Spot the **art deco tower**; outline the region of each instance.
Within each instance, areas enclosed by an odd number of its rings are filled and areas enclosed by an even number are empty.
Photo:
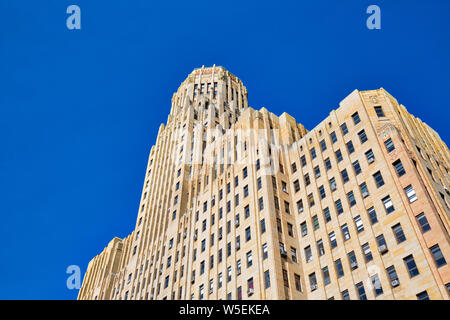
[[[241,81],[223,67],[195,69],[174,93],[167,125],[160,125],[157,140],[150,153],[135,230],[125,239],[114,238],[103,251],[90,262],[79,293],[78,299],[411,299],[449,299],[450,268],[446,261],[450,256],[449,226],[450,210],[450,152],[436,132],[411,114],[383,89],[353,92],[324,120],[309,132],[285,112],[279,117],[262,108],[258,111],[248,107],[247,92]]]

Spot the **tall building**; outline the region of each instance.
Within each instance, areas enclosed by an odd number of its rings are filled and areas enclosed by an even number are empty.
[[[450,156],[449,149],[434,130],[410,113],[383,89],[353,92],[310,132],[285,112],[279,118],[264,108],[257,110],[248,107],[247,91],[241,81],[222,67],[194,69],[174,95],[167,124],[160,126],[156,142],[150,152],[135,229],[124,239],[115,238],[89,264],[77,299],[445,299],[449,299],[450,282],[449,209]]]

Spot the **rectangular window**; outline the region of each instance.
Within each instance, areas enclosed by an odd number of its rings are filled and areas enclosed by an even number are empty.
[[[341,176],[343,180],[344,184],[349,181],[349,179],[348,174],[346,169],[345,169],[341,171]]]
[[[335,151],[336,160],[338,163],[342,161],[343,159],[341,151],[338,149],[339,150]]]
[[[412,278],[418,275],[419,275],[419,271],[415,262],[413,255],[409,255],[403,259],[407,269],[410,276],[410,278]]]
[[[337,137],[334,131],[330,133],[330,137],[333,143],[335,143],[337,141]]]
[[[424,233],[428,231],[432,229],[431,228],[426,217],[424,213],[423,212],[416,216],[416,218],[421,228],[423,234]]]
[[[302,155],[300,159],[301,159],[301,162],[303,168],[306,164],[306,160],[305,155]]]
[[[343,213],[343,207],[340,199],[339,199],[335,201],[335,205],[336,209],[338,215]]]
[[[424,292],[419,293],[416,295],[418,300],[429,300],[429,297],[427,291],[422,291]]]
[[[326,158],[325,161],[325,166],[327,171],[331,169],[332,167],[331,162],[329,158]]]
[[[398,244],[399,244],[407,239],[406,238],[403,231],[400,223],[399,223],[392,227],[392,228],[394,235]]]
[[[431,255],[432,254],[435,261],[436,265],[438,268],[442,266],[446,265],[446,261],[438,244],[435,245],[430,248]]]
[[[346,145],[347,149],[349,154],[352,154],[355,150],[352,142],[351,140],[347,142]]]
[[[270,275],[269,270],[266,270],[264,273],[264,280],[265,288],[269,288],[270,286]]]
[[[356,201],[353,191],[351,191],[347,193],[348,203],[349,201],[349,206],[351,207],[355,205],[356,205]]]
[[[320,225],[319,227],[319,223],[317,215],[316,215],[312,217],[313,224],[314,230],[315,230],[319,229]]]
[[[324,284],[324,285],[328,285],[330,282],[330,276],[329,272],[328,267],[324,267],[323,269],[322,267],[322,273]]]
[[[363,282],[358,282],[360,283],[356,284],[356,290],[358,294],[360,300],[367,300],[367,299],[364,287]]]
[[[412,186],[413,185],[410,185],[405,188],[404,189],[405,192],[407,197],[408,197],[410,203],[412,203],[417,200],[417,197],[415,191]]]
[[[350,268],[353,270],[358,268],[358,266],[356,258],[354,251],[352,251],[348,253],[348,259],[350,264]]]
[[[373,176],[374,180],[375,180],[375,185],[376,183],[377,188],[379,188],[384,185],[384,181],[380,171],[376,172]]]
[[[383,110],[381,106],[375,106],[374,108],[377,116],[378,118],[383,117],[385,116]]]
[[[395,209],[392,202],[390,198],[390,196],[388,196],[384,198],[383,197],[382,201],[386,210],[387,215],[388,214],[394,211]]]
[[[391,266],[385,269],[387,273],[392,287],[396,287],[400,284],[398,279],[398,275],[397,274],[394,266]]]
[[[361,168],[358,160],[357,160],[352,163],[352,165],[356,176],[357,175],[361,173]]]
[[[300,276],[296,274],[294,274],[295,286],[297,291],[301,292],[301,283]]]
[[[296,191],[297,193],[300,189],[300,186],[299,181],[297,178],[293,183],[295,193]]]
[[[350,300],[350,296],[348,291],[347,289],[341,292],[342,300]]]
[[[365,130],[363,130],[358,133],[358,134],[361,144],[365,143],[368,139],[366,135]]]
[[[331,232],[329,235],[330,245],[332,249],[336,247],[337,245],[336,237],[334,232]]]
[[[309,275],[310,288],[312,292],[313,291],[317,289],[317,281],[315,273],[313,273]]]
[[[354,220],[356,228],[358,233],[363,231],[364,229],[364,227],[360,216],[359,215],[355,217],[354,216]]]
[[[370,150],[368,150],[365,154],[367,160],[369,164],[373,163],[375,161],[375,157],[371,148]]]
[[[364,182],[359,186],[360,188],[360,190],[363,198],[365,198],[369,196],[370,195],[368,189],[368,188],[365,182]]]
[[[352,117],[354,124],[355,125],[356,125],[360,122],[360,118],[358,112],[355,112],[352,116]]]
[[[264,259],[262,260],[267,259],[268,255],[268,248],[267,243],[264,243],[262,246],[263,258]]]
[[[389,153],[396,149],[395,148],[394,144],[391,138],[387,139],[384,143],[388,153]]]
[[[343,135],[346,135],[348,133],[348,129],[346,123],[343,123],[340,127]]]
[[[372,225],[378,222],[377,215],[375,210],[374,207],[372,207],[368,209],[367,212]]]
[[[324,208],[326,209],[323,209],[324,218],[326,222],[332,221],[331,220],[331,215],[328,207]]]
[[[311,158],[314,159],[316,158],[316,153],[315,148],[312,148],[310,151]]]
[[[393,164],[394,167],[397,173],[398,177],[400,177],[404,175],[406,173],[402,163],[400,159],[396,161]]]
[[[372,253],[371,252],[369,243],[366,243],[362,245],[362,249],[366,263],[372,261],[373,259]]]
[[[323,199],[327,196],[326,195],[325,190],[323,186],[320,186],[319,189],[320,198]]]
[[[325,253],[323,242],[321,239],[317,241],[317,247],[319,255],[320,256],[324,255]]]
[[[381,235],[377,236],[376,239],[378,247],[379,252],[382,254],[386,253],[388,250],[386,242],[384,237],[382,233]]]
[[[322,152],[326,150],[327,149],[325,140],[321,140],[320,143],[321,150]]]
[[[378,276],[378,274],[374,274],[376,275],[371,276],[371,279],[372,285],[374,289],[375,296],[377,296],[383,294],[383,290],[381,284],[381,282]]]
[[[305,256],[306,262],[310,262],[312,259],[312,253],[311,248],[312,247],[308,246],[304,248],[305,254]]]
[[[350,239],[350,235],[349,230],[347,224],[345,224],[341,226],[341,230],[344,238],[344,241]]]
[[[303,237],[307,235],[308,231],[307,229],[307,225],[306,222],[302,222],[300,226],[301,226],[301,230],[302,234]]]
[[[339,278],[343,276],[344,276],[344,272],[342,264],[341,259],[337,259],[335,262],[335,266],[337,277]]]

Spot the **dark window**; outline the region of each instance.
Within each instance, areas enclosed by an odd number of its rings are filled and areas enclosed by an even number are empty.
[[[403,259],[408,270],[410,277],[411,278],[413,278],[415,276],[419,275],[419,271],[412,255],[409,255]]]
[[[380,117],[384,117],[385,116],[383,110],[381,106],[375,106],[374,108],[377,116],[380,118]]]
[[[360,118],[358,112],[355,112],[352,116],[352,117],[354,124],[355,125],[356,125],[360,122]]]
[[[396,171],[398,176],[400,177],[404,175],[406,173],[402,163],[400,159],[396,161],[393,164],[394,167]]]
[[[438,268],[442,266],[446,265],[446,261],[438,244],[436,244],[430,248],[430,251],[433,256],[433,257]]]
[[[392,227],[392,229],[398,244],[406,240],[406,238],[403,231],[400,223],[399,223]]]
[[[423,212],[416,216],[417,221],[418,221],[422,231],[422,233],[424,233],[430,230],[431,230],[431,228],[426,217],[424,213]]]
[[[395,150],[395,147],[393,142],[391,138],[390,138],[384,142],[386,148],[388,152],[389,153],[394,150]]]
[[[365,130],[363,130],[358,133],[358,134],[361,144],[362,144],[368,140],[367,136],[365,132]]]

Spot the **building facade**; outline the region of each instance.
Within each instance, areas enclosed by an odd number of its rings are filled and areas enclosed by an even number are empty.
[[[171,110],[166,124],[160,126],[156,142],[151,149],[135,229],[124,239],[115,238],[88,265],[78,299],[425,299],[449,299],[450,267],[446,260],[450,258],[449,224],[450,212],[450,153],[446,145],[435,131],[410,113],[383,89],[353,92],[310,132],[285,112],[279,118],[264,108],[257,110],[248,107],[247,90],[240,80],[222,67],[196,68],[173,95]]]

